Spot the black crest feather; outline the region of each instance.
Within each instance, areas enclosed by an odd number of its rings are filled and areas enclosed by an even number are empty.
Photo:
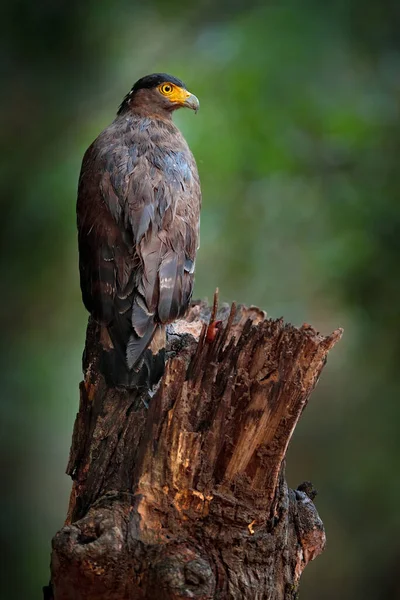
[[[177,86],[187,89],[185,84],[179,79],[171,75],[164,73],[156,73],[154,74],[148,75],[141,78],[135,83],[128,94],[124,98],[118,110],[118,114],[120,114],[126,106],[127,103],[138,90],[143,89],[149,89],[154,88],[165,82],[170,82]]]

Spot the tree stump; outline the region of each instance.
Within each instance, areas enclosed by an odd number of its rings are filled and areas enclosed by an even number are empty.
[[[279,320],[268,320],[260,309],[222,306],[216,318],[222,322],[210,337],[210,308],[203,303],[194,303],[185,318],[168,327],[168,358],[165,374],[147,409],[143,393],[108,388],[99,368],[103,337],[100,325],[89,319],[84,357],[84,380],[80,387],[80,406],[75,425],[67,473],[72,476],[73,486],[66,524],[53,539],[50,586],[45,589],[45,597],[57,600],[210,599],[287,600],[296,598],[300,576],[307,563],[323,551],[325,540],[324,528],[312,501],[314,495],[306,485],[295,491],[288,489],[284,477],[284,458],[291,435],[326,362],[327,354],[341,336],[341,329],[326,338],[307,325],[298,329]]]

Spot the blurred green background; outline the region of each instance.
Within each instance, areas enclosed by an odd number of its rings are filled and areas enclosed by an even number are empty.
[[[97,134],[112,120],[120,100],[139,76],[161,70],[182,78],[202,102],[198,116],[184,110],[175,115],[197,159],[204,193],[200,250],[196,274],[196,297],[210,297],[218,284],[223,300],[255,304],[298,325],[308,321],[326,335],[339,326],[345,327],[345,336],[332,353],[325,371],[290,445],[287,472],[291,487],[310,478],[320,493],[316,502],[327,529],[328,543],[325,553],[305,569],[299,596],[308,600],[374,600],[400,598],[398,567],[400,556],[399,466],[400,258],[400,69],[399,2],[364,0],[257,2],[250,0],[180,2],[176,0],[114,1],[9,0],[2,4],[2,35],[0,41],[1,89],[0,93],[2,217],[0,221],[2,251],[1,420],[1,595],[6,600],[41,599],[41,586],[47,582],[51,536],[63,525],[71,482],[64,474],[76,410],[87,316],[81,303],[78,279],[75,204],[77,180],[83,153]]]

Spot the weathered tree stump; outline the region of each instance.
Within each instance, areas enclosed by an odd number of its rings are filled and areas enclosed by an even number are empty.
[[[223,321],[213,340],[206,336],[211,311],[204,303],[194,303],[186,318],[170,326],[168,334],[169,359],[163,379],[147,410],[140,393],[108,388],[99,371],[102,334],[100,326],[89,320],[84,359],[84,369],[79,412],[76,419],[68,470],[73,482],[67,521],[53,541],[51,586],[45,590],[48,598],[56,600],[211,599],[288,600],[296,597],[300,575],[308,562],[322,552],[325,542],[324,529],[307,486],[292,492],[284,480],[284,459],[289,440],[326,361],[327,354],[341,336],[341,329],[326,338],[307,325],[298,329],[279,320],[267,320],[259,308],[221,308],[217,318]]]

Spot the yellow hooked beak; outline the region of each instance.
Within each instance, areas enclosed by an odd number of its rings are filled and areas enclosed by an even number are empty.
[[[187,90],[181,87],[175,87],[172,92],[172,93],[168,95],[169,100],[174,103],[179,104],[180,106],[189,108],[197,112],[199,108],[200,104],[198,98]]]
[[[190,93],[186,91],[187,96],[182,105],[195,111],[196,114],[199,109],[200,105],[198,98],[195,95]]]

